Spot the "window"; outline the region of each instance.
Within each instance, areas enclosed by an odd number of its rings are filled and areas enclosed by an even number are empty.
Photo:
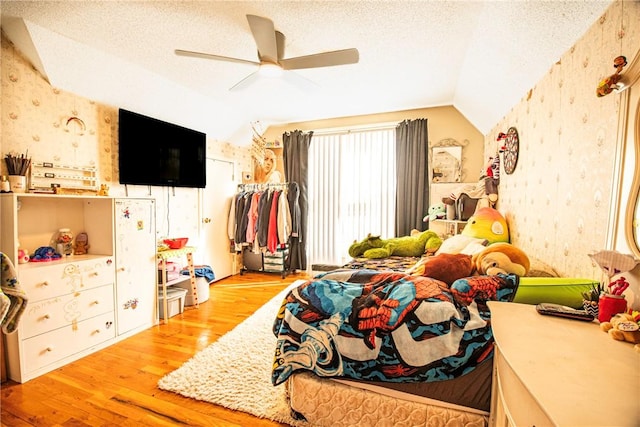
[[[348,249],[354,240],[361,240],[369,234],[380,235],[384,238],[393,237],[395,222],[395,196],[396,184],[395,161],[395,126],[369,130],[358,130],[340,133],[315,133],[311,141],[309,156],[309,169],[307,250],[310,264],[324,264],[341,265],[349,261]]]

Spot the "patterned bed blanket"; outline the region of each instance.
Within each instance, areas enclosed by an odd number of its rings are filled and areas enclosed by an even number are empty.
[[[518,285],[518,277],[514,275],[476,276],[458,280],[449,287],[443,282],[428,277],[412,276],[397,272],[381,272],[370,270],[343,270],[329,273],[319,278],[314,278],[291,290],[285,298],[273,326],[273,331],[277,338],[272,377],[273,385],[282,384],[295,370],[307,370],[324,377],[344,377],[357,379],[393,382],[439,381],[456,377],[471,371],[485,359],[492,356],[493,342],[489,311],[486,302],[490,300],[512,301]]]

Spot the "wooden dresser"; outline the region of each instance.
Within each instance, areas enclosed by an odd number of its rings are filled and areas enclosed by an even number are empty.
[[[534,305],[498,302],[489,302],[492,325],[496,343],[491,411],[491,426],[640,426],[640,353],[636,352],[630,343],[615,341],[600,329],[597,321],[588,322],[538,315]]]

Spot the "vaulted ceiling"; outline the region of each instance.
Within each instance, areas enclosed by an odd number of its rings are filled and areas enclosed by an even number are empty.
[[[54,86],[103,103],[132,110],[207,132],[210,138],[242,144],[248,143],[252,121],[267,125],[448,105],[453,105],[484,135],[500,120],[605,11],[612,1],[390,1],[1,1],[2,30]],[[254,65],[179,56],[173,50],[183,49],[257,61],[256,45],[246,18],[247,13],[270,18],[286,38],[284,58],[357,47],[360,60],[355,64],[291,71],[300,80],[313,82],[304,88],[287,80],[261,79],[241,91],[228,90],[258,68]]]

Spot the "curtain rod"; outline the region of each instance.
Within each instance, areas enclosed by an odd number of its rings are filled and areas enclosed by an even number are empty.
[[[388,123],[383,123],[364,125],[356,125],[348,127],[325,128],[325,129],[314,130],[314,135],[324,135],[341,134],[345,134],[353,132],[359,132],[390,129],[395,129],[398,124],[397,122],[386,122]]]

